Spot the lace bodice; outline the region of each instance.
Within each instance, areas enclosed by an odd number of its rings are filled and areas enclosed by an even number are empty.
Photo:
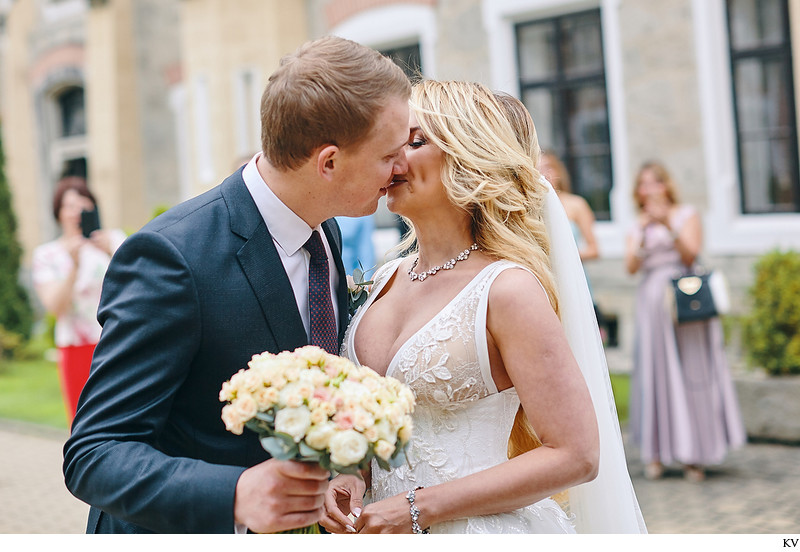
[[[440,312],[401,346],[387,368],[387,374],[407,384],[415,394],[417,403],[414,415],[414,431],[409,452],[409,463],[387,473],[373,464],[372,499],[377,500],[403,493],[418,486],[428,487],[484,470],[507,460],[507,442],[520,401],[513,387],[499,393],[491,377],[486,332],[486,319],[489,290],[493,281],[503,270],[519,266],[507,261],[498,261],[486,267]],[[547,499],[526,508],[507,513],[452,521],[432,527],[432,532],[461,533],[467,532],[494,533],[573,532],[565,514],[554,501]],[[355,315],[345,336],[342,354],[358,364],[354,345],[361,318],[399,265],[400,259],[386,265],[376,273],[374,287],[370,298]]]

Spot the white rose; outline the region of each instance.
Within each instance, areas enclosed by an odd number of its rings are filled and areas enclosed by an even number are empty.
[[[387,419],[381,419],[375,424],[378,434],[378,438],[385,441],[389,442],[391,444],[395,444],[397,436],[394,429]]]
[[[275,430],[279,432],[288,434],[293,438],[295,442],[299,442],[305,435],[311,424],[311,418],[310,413],[306,407],[302,406],[295,408],[284,408],[278,411],[275,417]]]
[[[312,448],[323,451],[326,450],[332,437],[335,433],[335,425],[329,422],[323,422],[323,423],[312,425],[305,438],[306,444]]]
[[[342,381],[339,387],[339,391],[348,398],[348,400],[352,401],[356,404],[360,402],[363,397],[369,397],[371,394],[370,390],[364,385],[358,382],[348,379]]]
[[[347,430],[336,433],[330,440],[329,445],[331,455],[331,461],[336,464],[343,466],[348,466],[359,463],[365,456],[368,450],[368,441],[363,435],[354,430]]]
[[[396,448],[395,445],[383,440],[379,440],[375,445],[375,454],[384,460],[388,461],[390,459]]]

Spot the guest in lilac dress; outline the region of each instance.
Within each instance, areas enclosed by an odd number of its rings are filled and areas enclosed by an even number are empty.
[[[705,479],[705,466],[721,463],[728,451],[743,444],[746,437],[736,396],[725,354],[722,327],[719,319],[676,324],[665,300],[673,275],[687,272],[696,262],[702,247],[702,229],[700,216],[694,207],[679,203],[674,183],[666,169],[659,163],[645,163],[637,174],[634,190],[634,199],[639,210],[638,220],[627,236],[625,258],[626,268],[630,274],[641,273],[636,299],[634,362],[631,392],[631,426],[633,442],[639,447],[647,478],[656,479],[663,475],[664,465],[682,464],[687,480],[698,481]]]

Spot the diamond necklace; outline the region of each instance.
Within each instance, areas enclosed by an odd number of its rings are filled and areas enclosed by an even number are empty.
[[[435,275],[439,270],[449,270],[454,268],[457,262],[466,260],[469,256],[471,252],[478,249],[477,243],[474,243],[459,254],[457,257],[453,258],[442,265],[437,265],[426,271],[418,274],[419,273],[414,272],[419,260],[419,255],[414,261],[408,272],[411,281],[424,281],[427,277]]]

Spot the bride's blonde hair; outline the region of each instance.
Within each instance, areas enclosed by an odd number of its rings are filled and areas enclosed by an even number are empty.
[[[543,218],[543,207],[548,190],[537,169],[539,149],[534,126],[526,109],[523,114],[509,109],[505,102],[510,98],[494,94],[482,84],[454,81],[428,81],[413,85],[410,105],[426,138],[444,152],[441,180],[452,203],[471,215],[473,240],[488,256],[509,260],[530,269],[543,285],[553,309],[558,314],[558,298],[549,260],[550,244]],[[520,406],[509,438],[508,453],[510,459],[541,444]],[[407,220],[410,230],[398,248],[409,249],[414,246],[415,238],[413,224]],[[511,120],[521,116],[523,121]]]

